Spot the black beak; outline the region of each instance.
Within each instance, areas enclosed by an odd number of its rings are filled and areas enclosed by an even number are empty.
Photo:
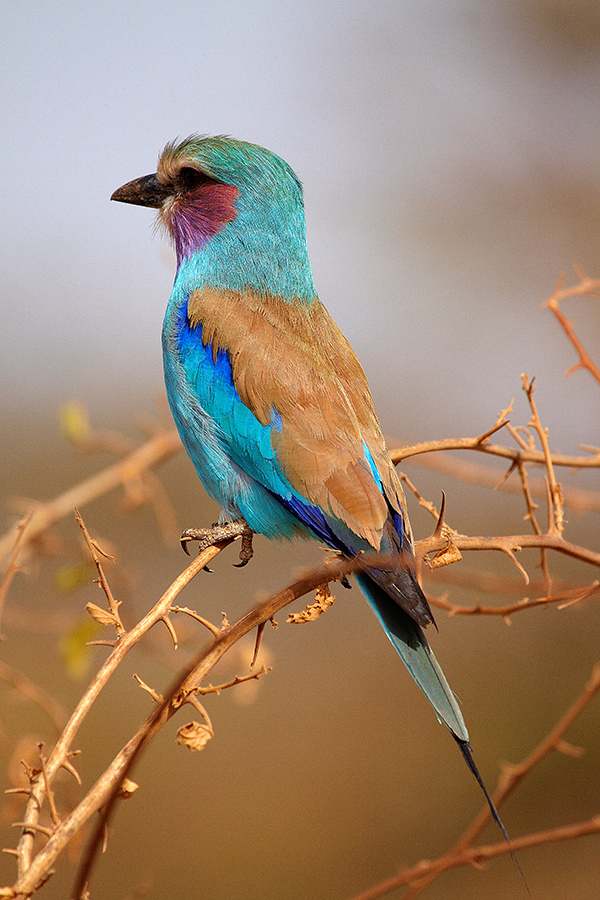
[[[156,174],[150,174],[127,183],[116,190],[111,196],[111,200],[158,209],[162,207],[163,203],[173,192],[171,186],[166,186],[159,181]]]

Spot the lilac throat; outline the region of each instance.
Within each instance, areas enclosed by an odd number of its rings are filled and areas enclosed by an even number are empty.
[[[197,250],[205,247],[212,238],[220,232],[227,223],[236,219],[237,213],[234,204],[240,192],[235,186],[212,182],[200,186],[182,198],[176,201],[170,215],[169,225],[175,244],[178,264]]]

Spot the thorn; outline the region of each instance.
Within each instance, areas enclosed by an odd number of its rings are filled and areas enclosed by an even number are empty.
[[[73,776],[79,785],[83,784],[82,783],[81,779],[78,772],[72,764],[68,760],[64,760],[61,765],[62,769],[63,768]]]
[[[494,486],[493,490],[496,491],[507,481],[510,476],[518,467],[518,461],[514,459],[505,474],[501,478],[498,483]]]
[[[438,517],[437,523],[432,537],[440,537],[442,533],[446,503],[446,496],[444,490],[441,493],[442,498],[440,511]]]
[[[134,672],[133,677],[138,683],[140,687],[144,690],[151,696],[152,700],[158,704],[162,703],[164,699],[162,695],[157,693],[149,686]]]
[[[168,613],[160,617],[166,626],[169,632],[173,642],[174,649],[178,649],[178,641],[176,633],[173,625],[169,618]]]
[[[503,411],[499,420],[488,430],[476,438],[476,443],[480,445],[486,443],[491,436],[509,424],[509,420],[504,417],[506,412],[510,411],[510,406],[507,410]]]
[[[251,670],[253,668],[256,662],[260,648],[264,631],[267,622],[263,622],[258,625],[256,638],[254,650],[250,666]]]

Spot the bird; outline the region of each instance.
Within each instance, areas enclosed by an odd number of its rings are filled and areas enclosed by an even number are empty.
[[[413,538],[402,484],[388,453],[366,377],[357,356],[317,295],[308,254],[302,184],[292,168],[280,157],[263,147],[228,136],[195,135],[168,143],[159,158],[156,172],[126,183],[112,194],[111,200],[153,208],[175,247],[177,268],[162,330],[164,373],[169,404],[183,444],[206,491],[223,509],[217,529],[187,529],[181,539],[205,542],[242,535],[241,565],[250,559],[253,533],[273,539],[303,537],[318,540],[348,560],[361,560],[354,577],[406,668],[454,739],[484,795],[492,815],[508,842],[508,835],[473,758],[469,735],[459,704],[425,636],[424,627],[436,623],[417,577]]]

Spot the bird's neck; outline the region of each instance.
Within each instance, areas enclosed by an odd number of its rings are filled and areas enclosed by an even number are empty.
[[[254,208],[248,211],[241,203],[235,220],[228,222],[202,246],[198,246],[186,254],[176,245],[178,253],[178,267],[175,286],[184,295],[200,287],[241,292],[249,289],[260,295],[276,295],[294,302],[311,302],[316,294],[306,242],[303,210],[282,210],[275,204],[259,216]]]

